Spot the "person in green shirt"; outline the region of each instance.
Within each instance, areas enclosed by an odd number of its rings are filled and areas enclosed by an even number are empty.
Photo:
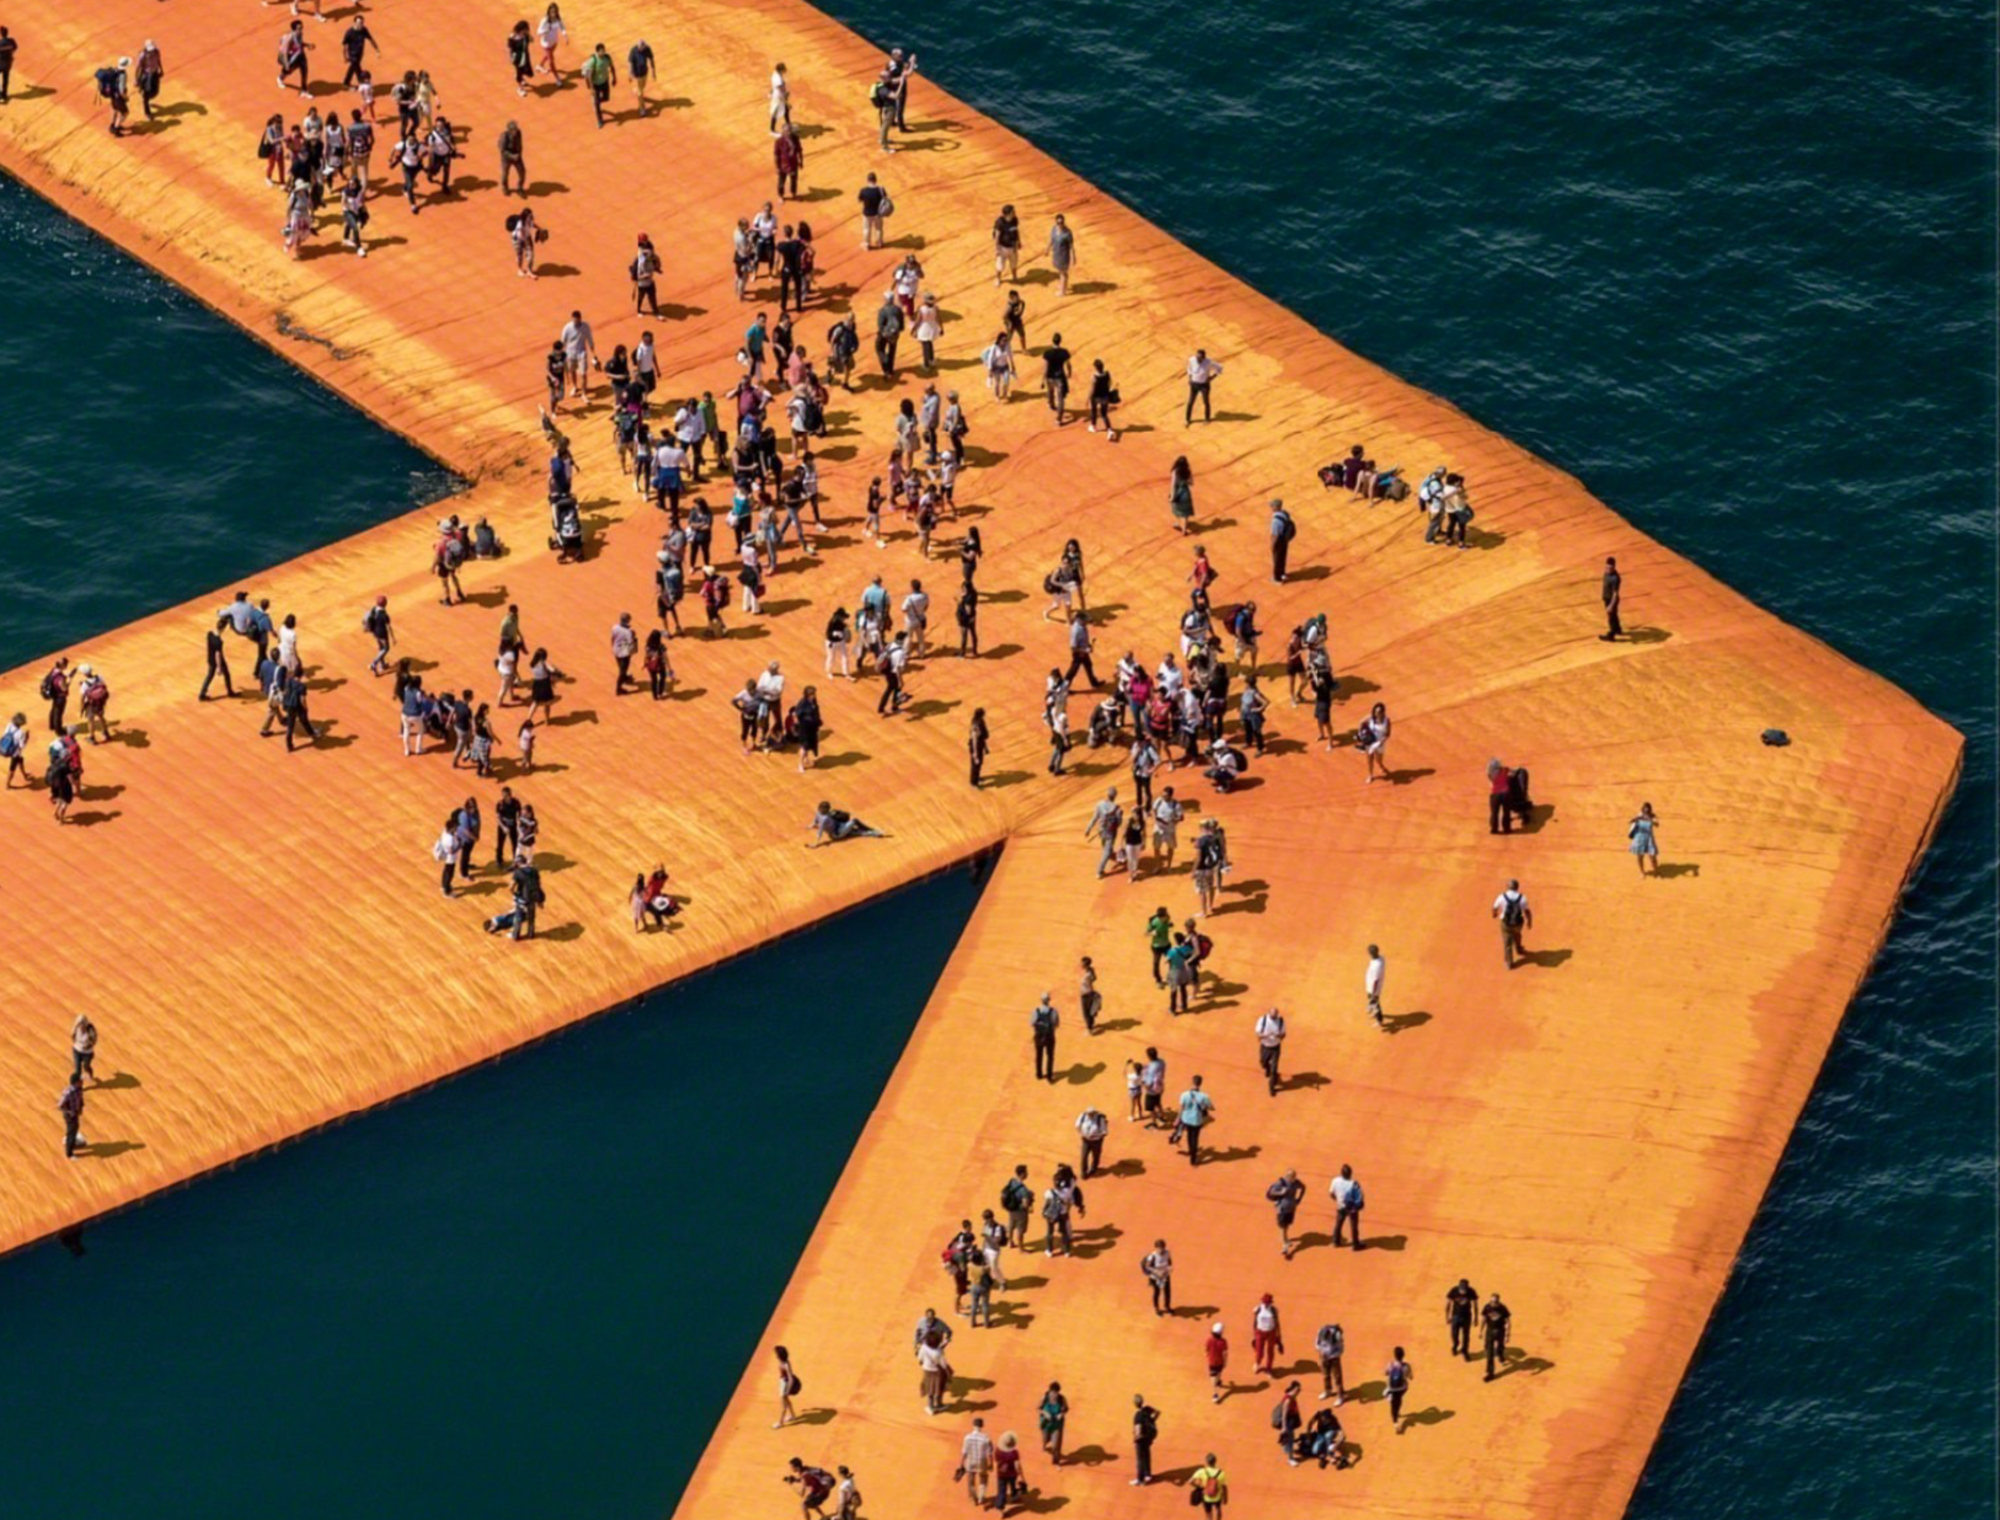
[[[1164,986],[1163,964],[1172,940],[1173,922],[1165,907],[1161,905],[1147,922],[1146,931],[1152,956],[1152,971],[1156,986]]]
[[[615,64],[604,43],[600,42],[586,59],[581,71],[590,92],[597,127],[601,129],[605,123],[605,108],[617,79]]]

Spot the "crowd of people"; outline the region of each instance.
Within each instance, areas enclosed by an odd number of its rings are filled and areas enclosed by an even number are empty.
[[[669,695],[683,600],[698,595],[705,638],[729,639],[731,611],[758,618],[768,581],[821,552],[824,492],[813,445],[827,436],[833,385],[854,389],[861,337],[852,312],[833,313],[817,362],[793,324],[818,297],[815,231],[779,208],[797,196],[806,153],[783,63],[770,75],[769,122],[777,192],[733,229],[732,288],[755,312],[734,355],[740,378],[720,396],[662,375],[651,330],[603,358],[580,309],[553,337],[544,360],[551,551],[582,560],[590,548],[577,502],[578,463],[559,419],[591,407],[593,376],[606,380],[618,470],[664,526],[652,576],[657,628],[620,613],[609,631],[613,694]],[[1042,584],[1058,632],[1040,714],[1056,776],[1076,747],[1122,754],[1131,794],[1111,785],[1083,823],[1100,879],[1151,880],[1176,870],[1188,801],[1161,776],[1192,769],[1218,798],[1238,792],[1275,737],[1256,599],[1217,600],[1224,573],[1203,542],[1192,548],[1184,607],[1151,661],[1130,643],[1103,678],[1081,538],[1070,538]],[[864,542],[909,542],[923,566],[956,561],[955,650],[933,634],[933,596],[922,576],[878,572],[825,622],[823,678],[879,681],[878,717],[907,716],[912,682],[930,658],[979,658],[981,531],[957,506],[972,426],[958,391],[937,382],[947,319],[915,251],[894,263],[873,319],[873,357],[889,385],[900,384],[903,336],[918,345],[918,391],[900,398],[860,515]],[[444,898],[482,871],[504,878],[506,909],[483,919],[487,933],[532,941],[546,902],[535,808],[510,783],[534,776],[536,745],[571,678],[523,634],[521,607],[510,604],[497,632],[492,691],[419,672],[401,647],[387,596],[373,598],[360,620],[407,758],[449,750],[451,768],[499,785],[490,868],[477,793],[447,811],[430,848]],[[1075,1119],[1077,1155],[1036,1184],[1023,1163],[940,1246],[951,1310],[925,1313],[911,1344],[926,1416],[951,1408],[953,1318],[978,1331],[1009,1321],[1010,1253],[1088,1258],[1092,1180],[1105,1172],[1111,1117],[1091,1103]],[[297,122],[273,114],[259,139],[266,180],[286,194],[285,247],[300,255],[328,202],[338,202],[346,247],[365,257],[377,105],[369,60],[381,47],[358,6],[339,35],[349,119],[307,96],[314,45],[295,16],[278,43],[278,83],[309,101]],[[264,736],[282,729],[287,750],[321,743],[298,619],[240,591],[206,630],[201,701],[237,697],[229,644],[249,645]],[[1180,920],[1162,904],[1144,921],[1144,952],[1169,1017],[1203,1015],[1217,947],[1207,927],[1234,867],[1222,819],[1205,811],[1190,843],[1192,911]],[[1395,781],[1385,700],[1342,731],[1327,614],[1313,613],[1285,635],[1286,704],[1312,708],[1317,742],[1360,755],[1366,783]],[[1330,1319],[1312,1338],[1322,1389],[1309,1416],[1301,1380],[1284,1383],[1270,1418],[1285,1462],[1340,1470],[1351,1460],[1345,1326]],[[388,91],[398,119],[390,160],[411,214],[450,190],[461,141],[426,70],[408,69]],[[82,746],[112,739],[105,677],[61,657],[42,680],[50,738],[43,778],[60,822],[83,784]],[[814,683],[790,695],[782,661],[769,659],[730,696],[742,754],[793,753],[800,772],[815,766],[829,725]],[[1200,1073],[1170,1100],[1167,1064],[1150,1044],[1123,1060],[1127,1121],[1198,1167],[1222,1112]],[[1031,353],[1019,283],[1025,236],[1014,206],[1003,206],[990,232],[994,279],[1007,298],[979,360],[991,397],[1005,403]],[[1037,1492],[1021,1441],[972,1419],[953,1473],[973,1502],[1007,1512]],[[1484,1354],[1488,1380],[1508,1366],[1512,1312],[1462,1279],[1444,1295],[1452,1355]],[[556,4],[506,39],[518,92],[564,83],[565,23]],[[507,552],[487,522],[442,521],[429,552],[442,606],[462,604],[461,566]],[[1462,476],[1440,466],[1415,491],[1425,542],[1466,549],[1473,513]],[[783,1475],[807,1516],[859,1514],[859,1480],[792,1456]],[[131,78],[150,118],[165,72],[152,42],[96,77],[118,133]],[[884,151],[904,131],[915,58],[895,50],[868,91]],[[634,873],[627,906],[635,933],[667,930],[682,912],[663,863]],[[1404,500],[1409,489],[1358,444],[1319,478],[1371,502]],[[1036,1406],[1041,1459],[1060,1469],[1071,1418],[1124,1424],[1126,1411],[1078,1411],[1054,1381]],[[62,1110],[66,1156],[88,1149],[79,1129],[99,1033],[80,1018]],[[1327,1180],[1333,1247],[1363,1251],[1364,1189],[1348,1165]],[[1276,1293],[1248,1304],[1252,1370],[1275,1381],[1286,1340]],[[1526,769],[1489,765],[1489,828],[1533,824]],[[1066,427],[1076,358],[1053,329],[1038,356],[1053,425]],[[1164,1413],[1139,1392],[1129,1414],[1135,1485],[1151,1484]],[[1516,880],[1492,904],[1508,969],[1522,962],[1533,914]],[[1052,991],[1029,1014],[1034,1077],[1053,1084],[1063,1015]],[[1183,427],[1210,422],[1221,363],[1199,348],[1187,358]],[[660,256],[649,234],[636,234],[629,272],[634,313],[659,319]],[[1310,1186],[1290,1168],[1265,1188],[1287,1262]],[[1269,1097],[1282,1094],[1286,1016],[1270,1007],[1253,1024],[1259,1067]],[[601,128],[620,78],[610,48],[598,42],[575,68]],[[1091,360],[1086,428],[1114,442],[1121,394],[1103,358]],[[1227,1321],[1215,1318],[1199,1339],[1212,1403],[1235,1395]],[[809,820],[810,847],[884,836],[848,810],[822,799]],[[863,248],[884,248],[895,199],[873,172],[857,192]],[[1194,466],[1181,456],[1167,477],[1168,522],[1179,536],[1197,533]],[[1185,1478],[1191,1503],[1218,1517],[1229,1503],[1228,1475],[1212,1451]],[[1154,1315],[1174,1313],[1174,1256],[1159,1238],[1140,1265]],[[1042,246],[1061,299],[1080,261],[1076,231],[1056,214]],[[1383,1373],[1384,1403],[1399,1435],[1415,1373],[1402,1345],[1391,1347]],[[507,220],[517,273],[532,279],[546,231],[527,205]],[[1270,581],[1285,585],[1298,524],[1281,500],[1270,502]],[[636,116],[646,116],[658,61],[642,39],[623,50]],[[527,191],[525,136],[513,120],[500,133],[501,189]],[[1395,1027],[1384,1009],[1386,957],[1370,944],[1362,1005],[1376,1029]],[[0,734],[9,787],[28,774],[29,722],[17,713]],[[803,1384],[788,1348],[778,1346],[778,1429],[792,1425]],[[1076,1009],[1086,1039],[1101,1033],[1097,967],[1081,960]],[[979,789],[994,736],[983,706],[968,722],[969,782]],[[1657,864],[1657,818],[1648,802],[1627,832],[1642,875]],[[1611,638],[1622,636],[1619,572],[1608,560],[1602,593]],[[499,752],[503,725],[514,721],[512,762]],[[719,511],[731,546],[714,542]]]

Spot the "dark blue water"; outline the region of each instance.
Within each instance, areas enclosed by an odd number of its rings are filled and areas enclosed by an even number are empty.
[[[1336,15],[1259,0],[1224,7],[900,8],[869,0],[833,8],[865,33],[919,48],[927,72],[1331,333],[1567,468],[1642,528],[1911,691],[1968,735],[1965,780],[1878,968],[1851,1012],[1641,1487],[1640,1517],[1990,1513],[1995,1450],[1993,14],[1988,6],[1560,7],[1396,2]],[[134,1465],[113,1482],[50,1364],[77,1338],[136,1382],[103,1417],[139,1425],[146,1473],[193,1471],[192,1514],[243,1496],[289,1513],[549,1514],[553,1473],[560,1511],[653,1516],[671,1500],[751,1342],[861,1110],[817,1133],[825,1174],[750,1196],[775,1245],[742,1243],[746,1281],[687,1285],[715,1338],[686,1353],[686,1326],[647,1321],[669,1253],[639,1197],[668,1217],[695,1165],[668,1177],[631,1088],[739,1095],[738,1079],[785,1080],[798,1045],[684,1046],[676,1008],[608,1023],[112,1222],[74,1263],[52,1246],[0,1264],[10,1335],[0,1380],[21,1415],[0,1423],[0,1472],[89,1471],[91,1508],[111,1516],[176,1513]],[[156,431],[164,397],[133,362],[66,366],[30,399],[45,417],[0,480],[0,524],[42,523],[0,572],[45,596],[0,626],[0,664],[231,578],[408,500],[419,463],[240,338],[0,186],[0,361],[80,338],[84,355],[124,352],[121,311],[95,302],[100,278],[137,282],[122,314],[160,312],[217,391]],[[286,522],[193,523],[221,447],[240,471],[269,463],[271,389],[355,435],[354,505],[301,502]],[[90,531],[98,479],[149,465],[180,480],[145,519],[190,551],[173,567],[131,556],[104,586],[65,535]],[[244,1495],[204,1456],[236,1362],[251,1370],[252,1437],[306,1441],[297,1466],[245,1457]],[[940,957],[970,901],[958,888],[917,901],[898,921]],[[886,1071],[930,972],[881,990],[875,1071]],[[620,1382],[642,1408],[548,1417],[591,1378]],[[810,974],[815,936],[759,957],[759,975]],[[615,1126],[583,1118],[600,1080],[622,1104]],[[379,1421],[366,1405],[399,1378],[417,1389]],[[433,1364],[469,1354],[494,1396]],[[588,1172],[644,1167],[638,1186],[598,1189]],[[45,249],[86,273],[51,286],[38,260]],[[449,1442],[481,1427],[504,1432],[474,1458]],[[628,1029],[660,1037],[581,1061]],[[325,1472],[330,1498],[315,1511],[305,1481]]]

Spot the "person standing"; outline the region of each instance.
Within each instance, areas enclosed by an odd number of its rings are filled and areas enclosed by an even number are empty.
[[[1158,1436],[1160,1412],[1147,1403],[1143,1394],[1134,1394],[1133,1402],[1132,1440],[1135,1464],[1135,1476],[1128,1481],[1128,1486],[1147,1486],[1152,1481],[1152,1451]]]
[[[1365,1198],[1361,1184],[1355,1179],[1351,1165],[1343,1164],[1337,1177],[1332,1180],[1329,1191],[1334,1202],[1336,1213],[1332,1245],[1336,1248],[1343,1244],[1343,1236],[1351,1228],[1353,1250],[1363,1249],[1360,1227]]]
[[[1403,1431],[1402,1410],[1403,1402],[1414,1380],[1413,1370],[1406,1359],[1404,1348],[1397,1346],[1384,1373],[1385,1389],[1394,1430],[1399,1436]]]
[[[1222,1380],[1228,1364],[1229,1346],[1224,1331],[1224,1323],[1218,1320],[1213,1323],[1204,1344],[1204,1359],[1212,1390],[1212,1403],[1220,1404],[1227,1391]]]
[[[1289,1235],[1290,1227],[1295,1221],[1298,1208],[1305,1195],[1305,1186],[1298,1178],[1295,1170],[1288,1170],[1267,1189],[1266,1197],[1274,1206],[1281,1239],[1281,1256],[1289,1261],[1298,1246]]]
[[[6,26],[0,26],[0,104],[10,103],[11,75],[18,51],[18,43]]]
[[[1651,802],[1644,802],[1639,813],[1628,826],[1629,851],[1636,857],[1640,876],[1659,875],[1656,836],[1658,823]]]
[[[974,710],[968,733],[967,744],[969,764],[969,777],[971,786],[976,789],[982,785],[982,771],[990,749],[990,732],[983,707]]]
[[[857,195],[861,211],[864,249],[879,249],[885,245],[884,219],[893,203],[886,189],[880,185],[876,174],[870,171]]]
[[[1056,1034],[1061,1019],[1051,1000],[1052,994],[1045,992],[1031,1015],[1031,1024],[1034,1058],[1034,1074],[1037,1079],[1044,1079],[1052,1083],[1057,1080],[1055,1060]]]
[[[622,696],[633,683],[630,668],[631,662],[638,650],[638,637],[632,622],[632,615],[628,612],[621,614],[610,634],[610,643],[616,669],[615,696]]]
[[[1028,1167],[1024,1164],[1015,1166],[1013,1175],[1003,1186],[1000,1197],[1000,1206],[1007,1216],[1007,1243],[1021,1250],[1026,1250],[1026,1233],[1033,1202],[1033,1192],[1027,1181]]]
[[[163,56],[155,41],[148,38],[136,60],[134,77],[141,99],[143,112],[148,120],[155,119],[154,103],[162,88],[164,76]],[[338,123],[337,113],[332,120],[337,127]]]
[[[1598,637],[1603,641],[1614,641],[1623,635],[1621,618],[1622,578],[1618,570],[1615,557],[1607,557],[1601,583],[1601,598],[1607,621],[1607,631]]]
[[[964,1478],[969,1499],[978,1507],[985,1507],[994,1464],[994,1444],[985,1432],[983,1419],[975,1416],[970,1432],[962,1439],[959,1469]]]
[[[79,1084],[87,1077],[95,1083],[94,1057],[98,1041],[97,1028],[87,1014],[80,1013],[74,1022],[72,1032],[72,1046],[73,1062],[72,1081]]]
[[[1274,1373],[1276,1357],[1283,1354],[1284,1346],[1280,1316],[1271,1293],[1265,1292],[1252,1310],[1254,1370],[1262,1375],[1269,1376]]]
[[[1188,395],[1184,418],[1184,426],[1191,426],[1193,406],[1198,398],[1203,406],[1205,422],[1213,420],[1210,405],[1212,381],[1222,373],[1222,366],[1208,357],[1204,349],[1198,349],[1187,363]]]
[[[1162,1238],[1155,1241],[1153,1249],[1141,1260],[1142,1271],[1149,1283],[1155,1316],[1171,1315],[1173,1311],[1172,1296],[1173,1263],[1166,1241]]]
[[[1329,1322],[1321,1327],[1315,1336],[1315,1348],[1323,1381],[1323,1390],[1319,1400],[1332,1399],[1336,1406],[1344,1402],[1345,1396],[1342,1363],[1344,1352],[1344,1329],[1336,1322]]]
[[[1117,801],[1117,788],[1109,788],[1104,798],[1095,807],[1084,832],[1087,838],[1094,834],[1100,841],[1101,851],[1096,873],[1100,881],[1111,866],[1117,853],[1120,829],[1123,821],[1123,813]]]
[[[1286,1021],[1278,1008],[1272,1007],[1258,1018],[1255,1028],[1259,1049],[1259,1063],[1266,1079],[1269,1095],[1275,1098],[1281,1087],[1279,1067],[1282,1046],[1287,1034]]]
[[[783,61],[774,64],[769,84],[769,130],[776,135],[781,123],[788,128],[791,124],[791,112],[787,68]]]
[[[1496,1290],[1481,1311],[1481,1316],[1486,1365],[1484,1381],[1492,1381],[1496,1376],[1496,1365],[1504,1367],[1507,1357],[1508,1338],[1511,1326],[1511,1313]]]
[[[648,115],[646,91],[649,79],[658,71],[654,51],[643,38],[636,41],[628,50],[628,77],[633,86],[637,116],[642,119]]]
[[[774,133],[773,153],[777,184],[777,195],[780,200],[796,197],[798,193],[798,177],[803,165],[804,157],[803,141],[796,129],[789,124]]]
[[[1533,925],[1532,911],[1516,879],[1510,879],[1506,887],[1493,903],[1491,915],[1499,923],[1503,944],[1503,955],[1506,967],[1511,971],[1518,960],[1526,957],[1521,943],[1523,931]]]
[[[1271,517],[1269,527],[1269,537],[1273,580],[1281,584],[1286,582],[1289,550],[1297,532],[1296,524],[1279,498],[1270,501]]]
[[[892,379],[895,375],[897,346],[905,324],[903,310],[891,291],[886,293],[876,316],[875,351],[882,373]]]
[[[1379,1029],[1387,1030],[1382,1003],[1386,974],[1386,963],[1379,946],[1372,944],[1368,948],[1369,959],[1364,975],[1364,987],[1368,1014]]]
[[[1474,1314],[1479,1304],[1478,1294],[1465,1277],[1446,1293],[1445,1314],[1450,1333],[1451,1354],[1465,1360],[1472,1358],[1471,1342]]]
[[[1191,1166],[1199,1165],[1199,1150],[1202,1131],[1214,1119],[1216,1111],[1212,1098],[1202,1089],[1203,1077],[1198,1074],[1191,1078],[1191,1086],[1181,1096],[1179,1104],[1180,1124],[1185,1133],[1188,1158]]]
[[[66,1159],[74,1159],[78,1151],[88,1147],[88,1142],[80,1135],[80,1125],[85,1103],[80,1077],[73,1075],[60,1097],[57,1106],[63,1117],[65,1129],[64,1152]]]

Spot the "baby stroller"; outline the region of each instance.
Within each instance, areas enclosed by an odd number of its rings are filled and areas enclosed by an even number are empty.
[[[581,561],[584,556],[584,535],[578,507],[573,495],[564,494],[551,501],[551,518],[552,530],[548,546],[556,552],[559,562]]]

